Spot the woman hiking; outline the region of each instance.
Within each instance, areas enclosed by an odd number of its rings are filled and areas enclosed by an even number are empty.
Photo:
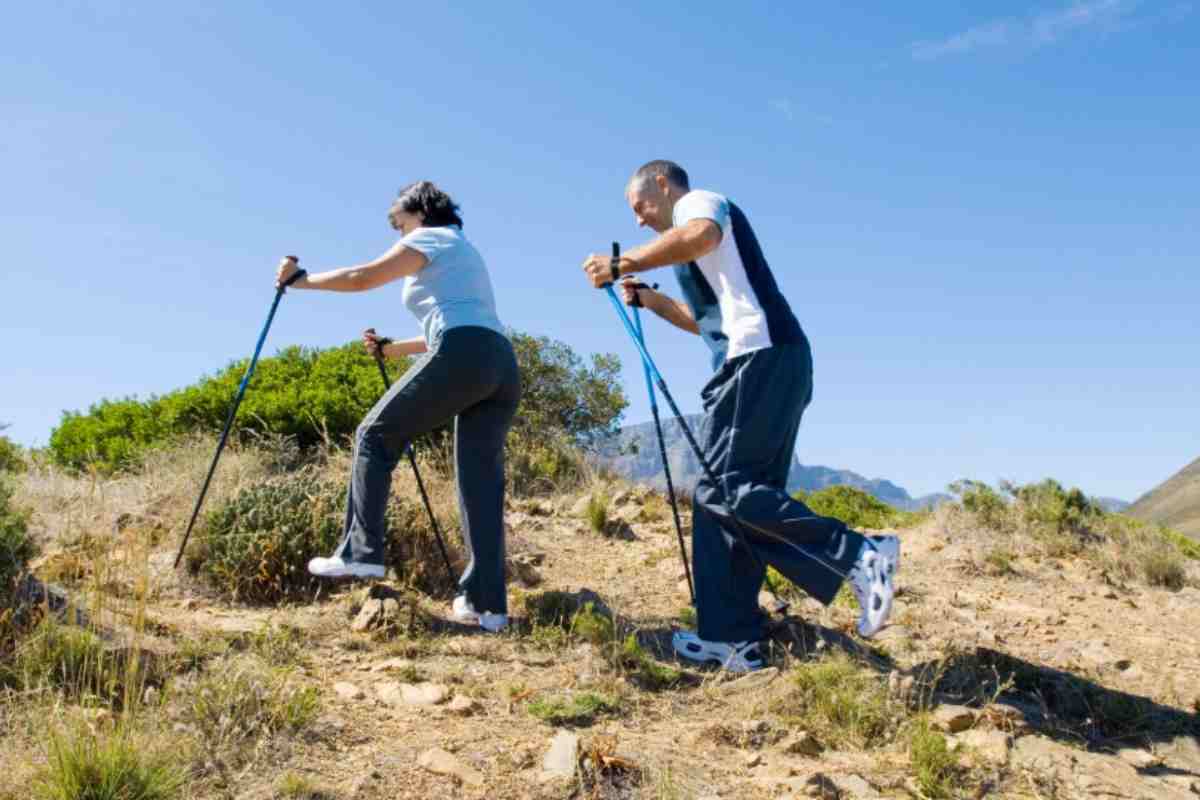
[[[401,300],[422,326],[422,336],[396,341],[384,340],[369,329],[362,336],[369,354],[393,358],[421,355],[375,405],[356,430],[343,539],[332,556],[313,558],[307,567],[313,576],[379,578],[385,575],[386,507],[392,472],[412,439],[454,421],[456,478],[463,537],[470,557],[452,607],[453,619],[495,632],[507,626],[503,508],[505,440],[520,398],[520,381],[514,351],[498,317],[489,272],[477,249],[465,238],[457,204],[431,181],[419,181],[402,189],[388,212],[389,222],[403,237],[379,258],[359,265],[302,275],[291,288],[345,292],[368,291],[402,279]],[[277,288],[299,271],[297,260],[288,256],[276,269]]]

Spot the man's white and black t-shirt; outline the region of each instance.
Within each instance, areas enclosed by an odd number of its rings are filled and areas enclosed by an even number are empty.
[[[719,225],[723,234],[720,244],[715,250],[693,262],[675,268],[682,292],[696,320],[702,338],[713,352],[714,367],[729,359],[775,345],[800,343],[805,338],[802,330],[776,283],[755,235],[744,213],[724,196],[706,190],[691,190],[676,202],[673,217],[674,227],[681,227],[696,219],[707,219]]]

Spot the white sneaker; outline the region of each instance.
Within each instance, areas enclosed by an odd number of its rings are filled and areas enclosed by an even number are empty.
[[[857,628],[860,635],[866,638],[872,637],[884,626],[892,609],[894,594],[893,579],[899,563],[900,547],[898,538],[894,536],[869,537],[864,543],[855,564],[848,574],[850,585],[861,607]]]
[[[453,601],[451,614],[454,620],[466,624],[477,624],[483,629],[494,633],[502,630],[508,625],[508,615],[489,612],[477,612],[465,595],[457,595]]]
[[[694,632],[678,631],[673,634],[672,642],[675,652],[682,657],[697,662],[715,662],[731,672],[743,673],[762,669],[765,665],[757,642],[746,641],[729,643],[721,642],[712,642],[701,639]]]
[[[347,562],[337,556],[328,558],[322,557],[312,558],[308,564],[308,572],[314,576],[329,578],[344,577],[367,578],[385,578],[386,570],[383,565],[357,562]]]

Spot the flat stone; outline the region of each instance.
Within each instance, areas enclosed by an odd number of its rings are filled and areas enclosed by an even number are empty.
[[[785,739],[780,745],[780,749],[786,753],[800,755],[808,757],[819,757],[824,751],[824,747],[809,731],[799,731],[798,733]]]
[[[464,763],[452,754],[440,748],[432,748],[421,753],[418,757],[417,764],[423,768],[434,773],[454,777],[464,784],[475,787],[484,786],[484,776],[478,771]]]
[[[768,667],[748,674],[718,686],[716,690],[719,694],[728,695],[740,693],[757,689],[764,687],[773,681],[779,674],[779,669],[775,667]]]
[[[370,666],[369,668],[371,672],[384,672],[394,670],[402,670],[411,668],[414,664],[411,660],[400,658],[391,658]]]
[[[364,697],[364,693],[362,689],[353,683],[345,682],[336,682],[333,686],[334,693],[340,698],[344,700],[357,700]]]
[[[762,755],[759,753],[750,753],[745,756],[743,763],[746,768],[753,768],[759,766],[762,762]]]
[[[1160,764],[1160,759],[1148,751],[1136,748],[1125,748],[1118,750],[1117,755],[1124,761],[1139,769],[1143,769]]]
[[[976,715],[974,710],[964,706],[946,704],[937,707],[932,714],[932,721],[935,727],[941,730],[956,733],[969,729],[974,725]]]
[[[481,708],[476,700],[462,695],[456,695],[446,706],[447,711],[462,716],[470,716]]]
[[[543,782],[559,779],[571,779],[575,775],[578,757],[579,737],[568,731],[560,731],[551,739],[549,748],[543,759],[539,780]]]
[[[1003,766],[1008,763],[1011,744],[1011,738],[1007,733],[997,730],[971,729],[962,732],[955,736],[955,741],[964,745],[972,750],[986,763],[997,766]]]
[[[444,686],[426,682],[415,684],[409,684],[392,681],[382,681],[374,686],[377,697],[384,703],[391,706],[432,706],[444,702],[449,695],[449,690]]]
[[[847,776],[834,776],[832,780],[844,796],[865,800],[873,800],[884,797],[873,786],[860,776],[852,774]]]

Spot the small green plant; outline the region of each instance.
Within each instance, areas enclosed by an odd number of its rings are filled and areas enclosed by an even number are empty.
[[[333,796],[322,789],[309,779],[295,772],[288,771],[280,778],[276,786],[275,797],[283,800],[332,800]]]
[[[1005,546],[997,546],[990,550],[984,557],[984,562],[989,573],[994,576],[1000,577],[1016,573],[1013,565],[1015,556],[1012,550]]]
[[[553,590],[531,594],[525,597],[525,610],[530,622],[534,626],[559,626],[565,629],[570,627],[572,617],[581,608],[581,604],[577,596],[562,591]]]
[[[628,679],[637,687],[651,691],[660,691],[677,685],[681,679],[683,674],[679,669],[658,663],[650,657],[640,645],[635,634],[631,632],[616,650],[614,659],[617,665],[625,672]]]
[[[300,629],[286,625],[275,627],[265,624],[257,632],[242,635],[237,643],[243,649],[253,652],[270,665],[276,667],[284,667],[307,663],[310,645],[305,635]]]
[[[245,749],[261,739],[283,733],[296,733],[309,725],[319,711],[319,692],[315,687],[296,685],[287,672],[273,669],[256,657],[243,657],[211,666],[190,695],[185,715],[198,731],[199,737],[214,758],[220,761],[238,761],[243,757]]]
[[[36,800],[170,800],[180,796],[184,783],[184,771],[167,757],[148,751],[124,729],[101,737],[81,726],[73,731],[50,733],[47,763],[34,780],[33,793]]]
[[[875,673],[858,665],[841,653],[818,661],[802,663],[794,671],[794,690],[785,700],[780,712],[788,721],[815,733],[821,740],[832,746],[865,748],[883,746],[893,738],[902,719],[902,711],[889,703],[886,686]]]
[[[602,490],[598,490],[589,497],[586,508],[585,516],[591,529],[595,532],[603,535],[607,533],[609,524],[609,512],[611,500],[607,493]]]
[[[13,672],[22,688],[28,691],[50,688],[59,691],[72,701],[89,699],[109,705],[122,707],[137,699],[146,685],[157,685],[163,681],[158,660],[151,653],[132,649],[107,649],[101,639],[89,630],[59,623],[53,617],[46,617],[23,641],[15,656]]]
[[[529,713],[536,718],[555,726],[585,727],[591,725],[600,715],[618,715],[621,710],[621,703],[619,699],[612,696],[591,692],[583,692],[567,697],[555,696],[538,698],[530,702],[528,706]]]
[[[570,634],[598,646],[602,646],[612,641],[616,635],[612,619],[596,610],[593,602],[586,602],[582,608],[573,615],[570,627]]]
[[[675,617],[685,626],[691,628],[695,628],[697,624],[697,619],[695,607],[690,605],[681,608]]]
[[[925,796],[934,800],[952,797],[959,770],[955,756],[950,750],[944,736],[931,728],[926,721],[922,721],[912,727],[909,740],[909,755],[915,781]]]

